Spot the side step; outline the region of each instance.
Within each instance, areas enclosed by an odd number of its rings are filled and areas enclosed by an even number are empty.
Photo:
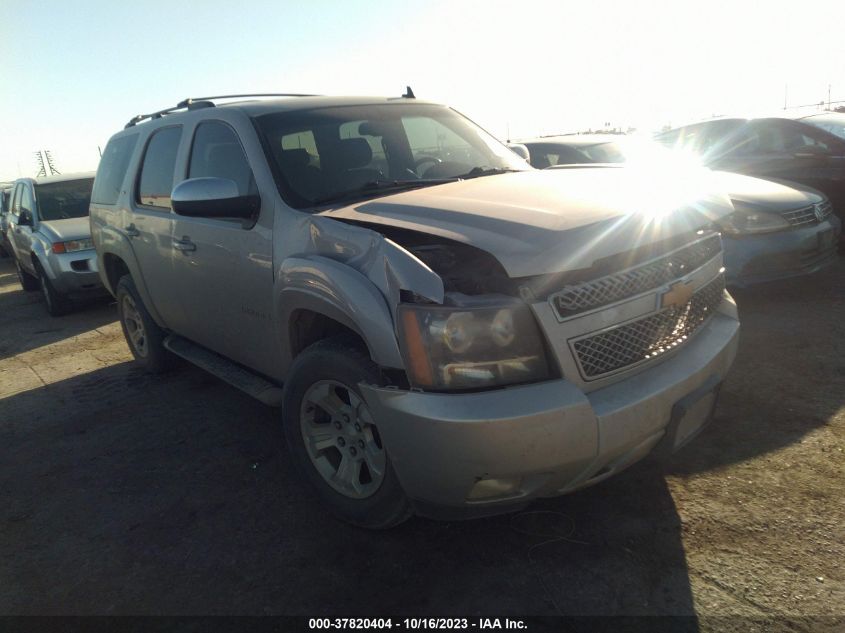
[[[205,370],[257,399],[268,406],[280,407],[282,403],[282,389],[264,378],[217,354],[184,338],[174,335],[170,335],[164,341],[164,346],[174,354]]]

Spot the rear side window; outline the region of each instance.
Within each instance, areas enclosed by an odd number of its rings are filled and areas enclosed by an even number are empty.
[[[133,134],[110,140],[106,147],[101,159],[97,173],[91,198],[93,203],[111,205],[117,202],[124,180],[132,154],[137,143],[138,134]]]
[[[138,202],[143,205],[169,209],[171,204],[170,198],[174,183],[174,172],[176,157],[182,131],[181,126],[174,126],[160,129],[153,134],[148,142],[141,170],[138,191]]]
[[[192,148],[188,178],[213,177],[229,179],[237,183],[239,195],[244,196],[256,193],[256,187],[252,172],[238,138],[233,129],[223,122],[207,122],[199,125],[195,134]]]

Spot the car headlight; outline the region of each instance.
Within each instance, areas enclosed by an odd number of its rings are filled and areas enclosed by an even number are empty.
[[[476,308],[461,308],[407,304],[398,307],[398,328],[401,347],[412,386],[432,390],[452,390],[486,388],[543,380],[550,375],[543,342],[536,322],[528,306],[523,305]]]
[[[790,227],[789,223],[779,214],[753,210],[740,209],[734,213],[718,220],[717,224],[725,235],[743,235],[763,233],[784,230]]]
[[[87,238],[86,239],[74,240],[53,243],[52,250],[55,253],[66,253],[94,249],[93,239]]]

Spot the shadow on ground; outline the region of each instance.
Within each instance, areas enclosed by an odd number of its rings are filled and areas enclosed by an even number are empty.
[[[47,312],[40,292],[26,292],[21,289],[11,258],[0,260],[0,297],[2,301],[0,312],[0,360],[69,338],[114,322],[117,316],[113,304],[113,299],[103,298],[76,302],[74,310],[69,314],[59,317],[51,317]],[[20,323],[26,321],[25,332],[21,331]],[[14,334],[10,333],[12,323],[16,325]]]
[[[647,463],[593,490],[535,504],[530,512],[470,522],[446,523],[415,519],[389,532],[369,532],[349,527],[327,516],[300,486],[288,462],[275,412],[189,366],[160,377],[146,376],[126,363],[0,400],[0,439],[6,456],[0,466],[0,489],[5,510],[0,530],[0,612],[32,614],[176,613],[347,615],[386,614],[691,614],[693,609],[677,514],[661,472]]]
[[[836,266],[813,276],[762,285],[733,293],[738,305],[742,325],[740,351],[721,396],[714,421],[688,449],[677,454],[668,465],[672,473],[690,474],[741,462],[797,442],[816,428],[826,425],[845,404],[845,263],[840,260]]]

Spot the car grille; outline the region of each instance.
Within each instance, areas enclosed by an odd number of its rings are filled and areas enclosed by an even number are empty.
[[[572,346],[583,376],[587,380],[595,379],[649,360],[686,342],[693,333],[712,316],[722,300],[725,287],[724,275],[720,275],[699,289],[686,304],[679,307],[671,307],[660,312],[574,341]]]
[[[828,217],[832,212],[832,204],[828,201],[813,205],[792,211],[785,212],[781,215],[793,226],[801,226],[812,225],[822,221]]]
[[[681,277],[708,262],[722,250],[719,235],[713,235],[687,245],[673,252],[638,266],[583,283],[567,286],[549,297],[559,318],[564,319],[581,312],[602,306],[656,288]]]

